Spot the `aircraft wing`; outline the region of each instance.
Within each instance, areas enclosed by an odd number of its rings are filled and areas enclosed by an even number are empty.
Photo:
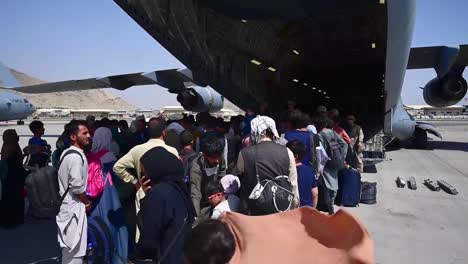
[[[143,72],[109,76],[98,78],[93,78],[77,80],[71,80],[34,85],[11,87],[12,90],[25,93],[48,93],[85,90],[107,88],[114,88],[120,90],[124,90],[133,86],[146,85],[159,85],[168,89],[172,93],[181,93],[185,88],[184,83],[193,82],[191,70],[186,69],[172,69],[168,70],[163,70],[144,73]]]
[[[464,66],[468,65],[468,45],[461,45],[458,47],[438,46],[426,47],[422,47],[412,48],[410,52],[407,69],[411,69],[438,68],[442,64],[451,63],[449,64],[460,66]]]

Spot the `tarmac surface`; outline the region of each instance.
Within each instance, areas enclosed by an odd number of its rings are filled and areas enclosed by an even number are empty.
[[[377,205],[362,205],[358,207],[345,209],[358,217],[368,229],[375,243],[375,263],[468,263],[468,220],[468,121],[437,121],[433,123],[441,129],[444,137],[443,141],[436,139],[429,142],[429,150],[402,149],[387,152],[387,161],[377,165],[375,173],[362,173],[363,181],[377,182]],[[26,224],[14,230],[0,230],[0,264],[32,263],[55,263],[53,259],[59,254],[56,238],[56,229],[54,221],[26,219]],[[459,195],[451,195],[443,191],[437,192],[430,191],[422,182],[426,177],[434,180],[443,179],[459,190]],[[0,123],[0,133],[9,128],[15,128],[21,136],[21,147],[25,146],[31,134],[27,126],[7,125]],[[398,176],[406,180],[411,176],[415,176],[417,183],[417,190],[403,189],[397,188],[395,181]],[[58,135],[62,132],[64,122],[46,122],[46,135]],[[54,147],[57,137],[44,137]]]

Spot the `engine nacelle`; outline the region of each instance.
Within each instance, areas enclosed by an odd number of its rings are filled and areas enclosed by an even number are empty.
[[[448,75],[442,78],[435,78],[428,82],[424,88],[423,94],[425,102],[430,105],[436,107],[444,107],[454,105],[461,101],[467,92],[467,81],[462,77]]]
[[[224,102],[224,97],[217,92],[211,87],[189,86],[182,93],[178,94],[177,99],[184,108],[189,111],[198,112],[216,112],[222,109]]]

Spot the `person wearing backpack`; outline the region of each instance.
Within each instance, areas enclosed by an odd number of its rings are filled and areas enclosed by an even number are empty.
[[[275,122],[272,118],[264,116],[257,116],[251,122],[251,135],[254,145],[245,148],[240,152],[236,167],[234,169],[233,174],[238,176],[241,182],[240,197],[240,212],[251,215],[259,215],[273,213],[270,207],[266,208],[267,204],[262,205],[256,203],[256,201],[267,200],[268,204],[271,197],[263,199],[251,199],[254,193],[253,190],[266,181],[275,182],[278,177],[287,176],[288,186],[282,186],[287,188],[287,192],[294,195],[293,200],[284,201],[280,201],[289,203],[291,209],[299,206],[299,196],[296,165],[293,153],[286,147],[275,142],[279,137]]]
[[[344,168],[344,164],[348,147],[348,144],[334,130],[327,128],[328,121],[326,117],[320,116],[316,118],[315,123],[318,132],[314,137],[314,145],[323,147],[329,159],[324,166],[323,171],[319,171],[317,163],[314,166],[319,173],[318,181],[319,189],[319,202],[318,209],[321,210],[326,211],[330,214],[334,213],[333,205],[337,194],[338,186],[338,172]]]
[[[112,131],[108,128],[104,127],[100,127],[94,133],[91,150],[87,153],[88,167],[87,194],[93,203],[93,207],[88,217],[88,223],[91,227],[93,222],[100,222],[105,225],[109,233],[109,239],[112,243],[97,245],[103,248],[114,246],[115,250],[111,248],[109,256],[111,263],[122,263],[121,259],[127,260],[128,247],[130,241],[127,230],[133,227],[120,224],[125,222],[123,211],[114,182],[123,181],[112,172],[113,166],[117,159],[114,153],[110,151],[112,143]]]
[[[191,162],[200,154],[197,152],[195,152],[194,148],[194,144],[195,138],[190,130],[185,130],[180,133],[179,139],[180,143],[183,148],[179,153],[179,155],[184,167],[184,176],[185,182],[189,183],[190,174]]]
[[[61,161],[58,171],[59,194],[63,199],[59,212],[56,218],[58,229],[58,241],[62,251],[62,263],[85,263],[85,259],[87,246],[87,219],[86,212],[91,209],[91,202],[86,195],[88,171],[88,164],[83,149],[89,145],[90,141],[90,133],[84,121],[75,121],[69,127],[68,134],[72,145],[62,153],[62,163]]]

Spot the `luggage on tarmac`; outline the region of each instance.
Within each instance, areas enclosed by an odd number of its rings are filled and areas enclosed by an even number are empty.
[[[28,176],[25,181],[30,208],[31,215],[38,218],[46,218],[55,217],[58,212],[63,199],[69,191],[68,187],[62,197],[60,197],[59,192],[59,187],[58,170],[51,166],[44,166],[46,167],[39,168],[31,172]],[[82,158],[81,154],[75,150],[69,150],[62,158],[59,163],[58,167],[65,156],[76,153],[78,155]]]
[[[441,188],[442,189],[446,192],[450,194],[454,195],[458,194],[458,190],[454,187],[445,181],[443,180],[438,180],[437,182]]]
[[[361,198],[360,203],[367,204],[376,204],[377,187],[377,183],[375,182],[362,182],[361,187]]]
[[[361,199],[361,176],[359,172],[353,168],[349,167],[339,171],[338,178],[338,185],[339,187],[336,200],[334,201],[339,205],[347,207],[354,207],[358,206]]]
[[[414,190],[418,189],[417,188],[417,184],[416,183],[415,176],[414,178],[413,176],[409,178],[408,183],[408,188]]]

